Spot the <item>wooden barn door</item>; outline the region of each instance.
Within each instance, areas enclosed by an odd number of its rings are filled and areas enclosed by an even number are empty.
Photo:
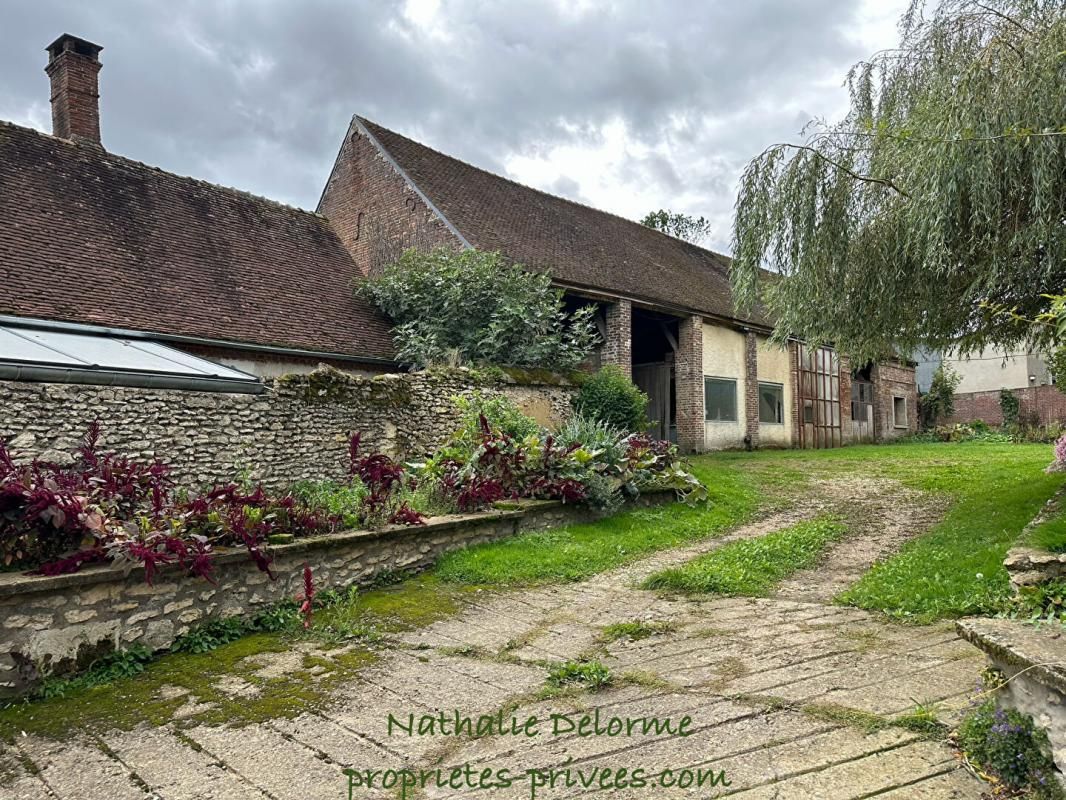
[[[815,448],[832,448],[842,446],[842,428],[839,379],[840,367],[838,355],[832,348],[811,348],[801,343],[799,347],[799,358],[798,391],[800,443],[802,447]]]
[[[672,373],[672,365],[668,363],[634,364],[632,376],[634,384],[649,396],[647,415],[650,421],[649,434],[660,439],[668,439],[670,435],[670,426],[671,412],[670,405]]]
[[[851,393],[851,413],[854,429],[854,441],[867,442],[874,442],[873,411],[873,382],[856,378],[852,380]]]

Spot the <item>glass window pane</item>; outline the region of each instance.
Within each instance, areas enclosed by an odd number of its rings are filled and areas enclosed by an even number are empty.
[[[773,384],[759,383],[759,418],[761,423],[778,424],[783,423],[783,385]]]
[[[715,421],[736,421],[737,417],[736,410],[736,381],[727,379],[705,378],[705,419]]]

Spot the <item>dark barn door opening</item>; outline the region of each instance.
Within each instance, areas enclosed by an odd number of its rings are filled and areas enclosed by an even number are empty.
[[[632,356],[632,380],[649,398],[647,413],[650,422],[649,433],[657,438],[676,442],[676,404],[675,359],[677,349],[678,322],[676,318],[646,310],[634,308],[632,320],[633,343]]]
[[[800,446],[808,448],[832,448],[842,446],[842,431],[839,376],[840,372],[839,357],[832,348],[811,348],[801,343],[799,347],[799,373],[798,378],[799,430]]]

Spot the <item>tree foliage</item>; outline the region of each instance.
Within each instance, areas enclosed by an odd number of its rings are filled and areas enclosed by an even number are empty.
[[[920,399],[920,408],[923,427],[927,429],[935,427],[939,419],[951,417],[954,413],[954,399],[955,393],[962,379],[958,372],[947,363],[941,362],[933,375],[929,391],[922,395]]]
[[[839,124],[811,123],[805,143],[773,145],[750,163],[743,176],[735,210],[733,283],[741,307],[763,298],[778,319],[780,335],[795,334],[813,341],[832,341],[854,357],[877,357],[891,350],[910,352],[920,345],[969,352],[986,346],[1028,344],[1048,328],[1025,325],[1018,317],[1035,318],[1048,306],[1045,294],[1061,293],[1066,281],[1066,5],[1063,0],[914,0],[900,23],[901,45],[854,66],[847,77],[851,109]],[[781,273],[784,279],[767,281],[760,266]]]
[[[678,212],[672,212],[662,209],[649,213],[641,220],[641,224],[682,240],[698,245],[705,241],[711,231],[711,222],[702,216],[696,217]]]
[[[565,370],[573,369],[591,353],[598,337],[594,323],[595,306],[587,306],[567,315],[561,290],[552,287],[550,275],[531,271],[507,261],[500,254],[468,250],[458,251],[441,247],[425,253],[410,248],[394,263],[361,284],[356,290],[397,323],[393,331],[399,360],[419,366],[446,364],[487,364]]]

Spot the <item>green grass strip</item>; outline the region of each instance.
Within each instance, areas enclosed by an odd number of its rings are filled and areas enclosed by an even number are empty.
[[[1066,553],[1066,511],[1060,510],[1032,529],[1027,543],[1033,547],[1055,553]]]
[[[735,541],[677,568],[668,569],[651,576],[645,583],[645,587],[690,593],[711,593],[729,596],[765,596],[786,577],[799,570],[814,565],[830,543],[844,535],[846,527],[828,517],[820,517],[758,538]]]
[[[915,461],[911,470],[893,469],[905,482],[950,495],[956,502],[942,522],[904,546],[897,555],[873,566],[859,581],[837,597],[836,601],[918,622],[997,612],[1011,595],[1009,578],[1002,564],[1007,551],[1048,498],[1062,485],[1063,475],[1045,474],[1042,469],[1050,459],[1050,448],[1021,445],[958,445],[944,448],[941,463]],[[907,453],[910,446],[899,446],[900,453]],[[927,449],[915,448],[915,457]]]
[[[502,541],[477,546],[445,555],[435,568],[435,575],[443,581],[498,586],[511,586],[578,581],[637,559],[644,555],[722,533],[749,518],[758,505],[758,491],[750,478],[727,464],[703,463],[693,465],[693,472],[709,487],[710,503],[696,506],[671,505],[627,511],[593,523],[568,526],[554,530],[525,534]]]

